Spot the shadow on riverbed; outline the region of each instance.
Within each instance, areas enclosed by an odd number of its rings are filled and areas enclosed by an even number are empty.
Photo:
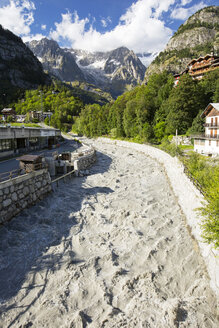
[[[72,236],[69,237],[70,228],[75,228],[73,235],[79,233],[83,226],[83,218],[80,220],[73,214],[80,211],[82,203],[85,197],[92,197],[100,193],[110,194],[114,191],[107,187],[89,186],[86,182],[86,177],[74,177],[66,183],[62,183],[53,193],[33,207],[28,209],[5,225],[0,227],[0,292],[1,312],[6,312],[13,308],[18,308],[22,304],[12,303],[8,308],[4,303],[15,296],[22,288],[23,296],[23,301],[26,297],[25,307],[21,307],[18,315],[9,326],[10,328],[22,314],[29,310],[29,309],[44,292],[48,281],[48,276],[52,274],[62,266],[73,262],[80,263],[83,259],[75,259],[72,249]],[[111,163],[111,158],[103,154],[97,152],[97,161],[90,169],[90,175],[101,174],[107,171]],[[59,254],[55,248],[50,253],[50,247],[59,245],[61,242],[63,246],[62,250]],[[24,283],[28,274],[30,275],[26,287]],[[28,299],[32,302],[28,305]],[[32,297],[28,297],[33,292]]]

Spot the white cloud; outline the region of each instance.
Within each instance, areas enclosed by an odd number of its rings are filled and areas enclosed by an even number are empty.
[[[184,6],[192,2],[192,0],[181,0],[181,6]]]
[[[185,20],[196,11],[204,7],[207,0],[199,0],[201,2],[191,6],[192,0],[137,0],[132,4],[120,18],[117,25],[113,29],[109,29],[109,24],[112,22],[110,17],[101,17],[99,21],[107,30],[101,33],[94,28],[96,18],[89,15],[85,18],[81,19],[76,12],[66,12],[61,15],[61,21],[54,23],[55,28],[50,30],[49,36],[60,43],[63,46],[70,46],[74,48],[83,49],[91,51],[108,51],[124,45],[135,52],[158,52],[163,50],[173,33],[171,29],[167,27],[165,23],[170,19],[178,19]],[[43,24],[39,24],[42,32],[35,35],[31,32],[31,26],[34,22],[35,0],[0,0],[0,24],[22,37],[24,41],[39,40],[46,36],[42,34],[47,29],[47,25]]]
[[[3,27],[6,28],[19,35],[26,35],[30,33],[30,25],[34,22],[33,13],[34,9],[35,11],[35,6],[33,2],[28,0],[11,0],[6,3],[5,0],[3,6],[1,4],[0,13],[0,22]]]
[[[88,18],[80,19],[76,12],[72,14],[69,12],[62,14],[62,19],[60,23],[55,23],[55,29],[51,31],[50,36],[57,41],[61,41],[63,45],[70,43],[73,48],[84,49],[92,51],[111,50],[121,46],[125,46],[137,52],[146,51],[159,51],[163,49],[173,32],[169,28],[165,27],[165,23],[161,18],[163,12],[167,12],[169,10],[170,6],[174,4],[175,0],[167,0],[163,1],[155,0],[139,0],[129,7],[125,14],[121,16],[120,20],[117,26],[113,29],[104,33],[99,32],[93,28],[92,24]]]
[[[178,7],[173,10],[171,14],[171,18],[176,19],[182,20],[186,20],[190,16],[200,9],[207,6],[204,1],[201,2],[193,6],[188,8]],[[185,0],[184,2],[186,2]]]
[[[101,21],[102,26],[105,28],[109,25],[108,24],[112,23],[112,21],[110,17],[109,16],[106,18],[102,18]]]
[[[22,37],[23,42],[29,42],[34,40],[38,40],[37,41],[42,39],[45,38],[45,35],[39,33],[37,34],[29,34]]]

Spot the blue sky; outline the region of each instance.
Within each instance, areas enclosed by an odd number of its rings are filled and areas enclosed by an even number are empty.
[[[215,0],[147,0],[41,0],[0,0],[0,24],[20,36],[26,41],[46,37],[54,39],[63,47],[70,47],[92,51],[106,51],[114,49],[121,46],[125,46],[136,52],[158,52],[164,49],[166,44],[174,32],[188,17],[198,10],[206,6],[218,4]]]

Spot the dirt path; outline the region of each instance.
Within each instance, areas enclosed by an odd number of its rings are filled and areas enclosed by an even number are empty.
[[[0,230],[0,260],[1,308],[0,327],[39,327],[56,328],[141,327],[165,328],[174,327],[193,327],[209,328],[218,327],[216,316],[216,300],[209,286],[209,281],[204,264],[195,241],[190,236],[185,224],[185,220],[161,166],[153,160],[135,151],[112,145],[96,142],[98,153],[98,162],[91,168],[89,177],[75,178],[57,190],[45,200],[22,214]]]

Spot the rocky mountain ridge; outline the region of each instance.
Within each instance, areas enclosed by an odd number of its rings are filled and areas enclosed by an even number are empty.
[[[1,91],[7,95],[8,90],[19,88],[27,89],[36,88],[38,85],[43,84],[50,82],[50,78],[44,73],[42,66],[38,59],[37,59],[29,48],[25,45],[21,39],[8,30],[4,29],[0,24],[0,77],[1,75],[0,83],[0,87]]]
[[[59,47],[56,41],[45,38],[39,41],[34,41],[27,43],[28,46],[38,58],[41,62],[45,70],[54,75],[63,81],[70,82],[77,81],[86,82],[111,93],[115,97],[119,95],[131,87],[135,86],[143,81],[146,68],[139,59],[134,52],[124,47],[119,48],[109,52],[90,52],[81,50],[69,49],[63,49]]]
[[[56,41],[47,39],[48,38],[44,38],[39,41],[34,40],[25,44],[32,50],[34,54],[42,64],[45,71],[47,71],[51,74],[63,81],[64,80],[67,82],[72,81],[72,76],[74,76],[74,79],[80,81],[84,81],[84,78],[83,74],[76,63],[72,54],[59,47],[58,43]]]
[[[185,23],[181,25],[177,31],[170,40],[163,52],[158,55],[148,68],[145,75],[145,82],[151,74],[161,72],[166,70],[172,73],[179,73],[184,70],[191,59],[206,55],[207,53],[211,53],[212,51],[219,52],[219,6],[212,6],[203,8],[187,19]]]

